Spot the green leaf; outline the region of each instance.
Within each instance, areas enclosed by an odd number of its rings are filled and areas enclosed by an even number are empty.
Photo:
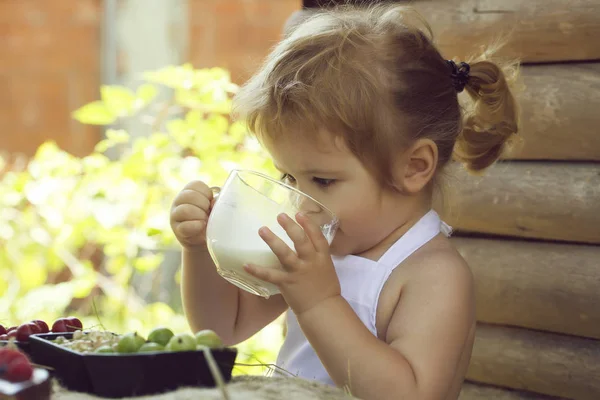
[[[133,111],[136,98],[135,93],[130,89],[125,87],[114,85],[105,85],[100,88],[101,98],[108,110],[118,116],[127,116]]]
[[[93,271],[88,271],[84,274],[71,281],[73,289],[73,298],[85,298],[90,295],[91,291],[96,287],[97,283],[97,272]]]
[[[83,169],[84,167],[84,172],[88,174],[92,174],[100,172],[110,163],[110,159],[102,154],[92,154],[87,156],[82,159]]]
[[[151,102],[158,94],[158,90],[155,85],[147,83],[140,85],[137,89],[136,94],[137,98],[141,100],[143,104],[147,104]]]
[[[148,237],[149,236],[153,236],[158,235],[162,233],[162,230],[161,230],[157,228],[149,228],[146,233]]]
[[[21,284],[21,289],[25,292],[42,285],[45,283],[47,276],[47,271],[43,264],[41,259],[32,254],[27,257],[23,260],[16,271],[17,276]]]
[[[171,140],[170,140],[169,136],[163,133],[154,133],[149,136],[149,141],[156,149],[160,149],[163,150],[171,144]]]
[[[142,76],[148,81],[161,84],[168,87],[173,88],[190,89],[194,83],[194,70],[190,63],[179,66],[167,66],[158,70],[145,72]]]
[[[192,128],[196,128],[200,127],[203,121],[203,117],[202,113],[198,110],[191,110],[186,114],[185,121],[191,129]]]
[[[114,123],[118,117],[101,101],[94,101],[80,108],[72,113],[72,117],[76,120],[84,124],[97,125],[108,125]]]
[[[222,136],[228,131],[229,126],[229,122],[227,118],[221,115],[216,114],[211,116],[206,120],[208,129],[211,134]]]
[[[183,148],[189,148],[193,140],[193,136],[194,130],[190,129],[186,121],[179,119],[175,119],[170,121],[166,123],[167,130],[178,145]]]
[[[137,258],[133,261],[133,265],[135,269],[143,273],[150,272],[154,270],[161,264],[164,259],[164,255],[160,253],[155,254],[150,254],[142,256]]]
[[[120,144],[128,143],[130,138],[129,134],[124,130],[120,130],[108,129],[106,132],[106,139],[99,141],[96,145],[94,149],[96,152],[101,153],[105,152],[107,150]]]
[[[247,127],[245,123],[241,121],[237,121],[233,123],[232,123],[229,128],[229,135],[233,137],[236,140],[241,142],[247,135],[248,131]]]
[[[162,321],[167,320],[172,317],[174,313],[171,307],[164,303],[160,302],[158,302],[147,305],[144,311],[149,319],[157,321]]]
[[[123,255],[116,255],[111,257],[110,258],[106,264],[106,269],[109,273],[114,275],[118,273],[122,269],[126,268],[126,267],[128,263],[128,258]]]

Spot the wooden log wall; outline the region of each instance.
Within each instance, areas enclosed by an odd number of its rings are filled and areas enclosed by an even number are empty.
[[[447,192],[448,198],[461,200],[449,202],[446,211],[447,218],[450,224],[462,231],[569,242],[600,244],[600,165],[596,163],[533,162],[505,162],[494,165],[481,177],[470,176],[460,168],[450,169]],[[597,124],[600,130],[600,111]]]
[[[418,0],[411,3],[427,20],[432,26],[435,36],[443,54],[449,58],[456,57],[465,58],[479,51],[481,46],[500,41],[508,43],[500,51],[501,55],[508,58],[517,58],[529,63],[600,60],[600,47],[597,40],[600,35],[600,3],[596,0],[571,0],[567,3],[563,0]]]
[[[471,266],[476,283],[478,329],[471,363],[460,400],[501,399],[505,400],[600,399],[600,0],[418,0],[412,3],[430,23],[444,57],[462,60],[481,51],[481,46],[497,39],[506,38],[506,45],[497,53],[501,58],[520,59],[522,88],[517,94],[521,107],[521,144],[505,154],[503,160],[480,177],[471,176],[455,165],[450,168],[445,181],[442,214],[456,230],[452,240]]]
[[[489,239],[457,237],[453,243],[469,262],[476,281],[477,319],[487,323],[522,327],[596,339],[600,339],[600,246],[562,244],[533,241]]]
[[[469,372],[469,378],[475,381],[572,399],[582,399],[597,400],[600,396],[600,341],[545,332],[509,327],[501,327],[481,324],[478,329]]]

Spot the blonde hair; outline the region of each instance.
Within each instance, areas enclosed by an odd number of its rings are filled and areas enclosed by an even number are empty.
[[[487,54],[470,61],[470,78],[465,89],[471,101],[464,107],[460,106],[448,64],[433,44],[431,29],[411,8],[403,6],[378,6],[365,8],[344,7],[316,12],[299,24],[273,49],[262,68],[241,89],[234,99],[234,113],[246,121],[251,131],[262,141],[274,140],[281,135],[295,133],[294,128],[302,127],[303,134],[317,134],[323,130],[342,136],[349,149],[381,182],[393,185],[391,171],[395,156],[417,139],[429,138],[438,146],[438,170],[454,157],[472,171],[481,171],[497,160],[507,143],[518,131],[518,109],[509,86],[510,79],[517,77],[514,66],[503,67],[487,59]],[[411,21],[411,16],[416,16],[416,24]]]

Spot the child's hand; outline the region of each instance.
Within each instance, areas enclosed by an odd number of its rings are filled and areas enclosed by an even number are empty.
[[[329,245],[318,226],[300,212],[296,217],[298,224],[285,214],[278,215],[278,221],[293,242],[296,252],[291,249],[267,227],[263,227],[259,231],[260,236],[268,245],[281,262],[283,269],[275,269],[252,265],[244,266],[247,272],[258,278],[278,286],[287,303],[297,315],[302,313],[318,305],[329,298],[342,295],[338,278],[329,251]]]
[[[177,239],[184,248],[192,249],[200,246],[204,246],[206,241],[206,228],[209,214],[214,202],[213,192],[206,184],[200,181],[192,181],[186,185],[182,191],[176,196],[171,207],[170,220],[171,227]]]

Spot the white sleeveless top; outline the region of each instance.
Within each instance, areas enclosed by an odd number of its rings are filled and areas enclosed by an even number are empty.
[[[376,316],[378,302],[381,290],[394,269],[413,253],[440,233],[450,237],[451,228],[443,222],[435,211],[431,210],[425,215],[396,242],[388,250],[377,262],[361,257],[350,255],[343,257],[332,257],[341,287],[341,294],[350,305],[359,318],[372,334],[377,337]],[[293,312],[287,311],[287,335],[278,356],[277,365],[301,378],[319,381],[327,384],[335,385],[310,344],[304,335]]]

